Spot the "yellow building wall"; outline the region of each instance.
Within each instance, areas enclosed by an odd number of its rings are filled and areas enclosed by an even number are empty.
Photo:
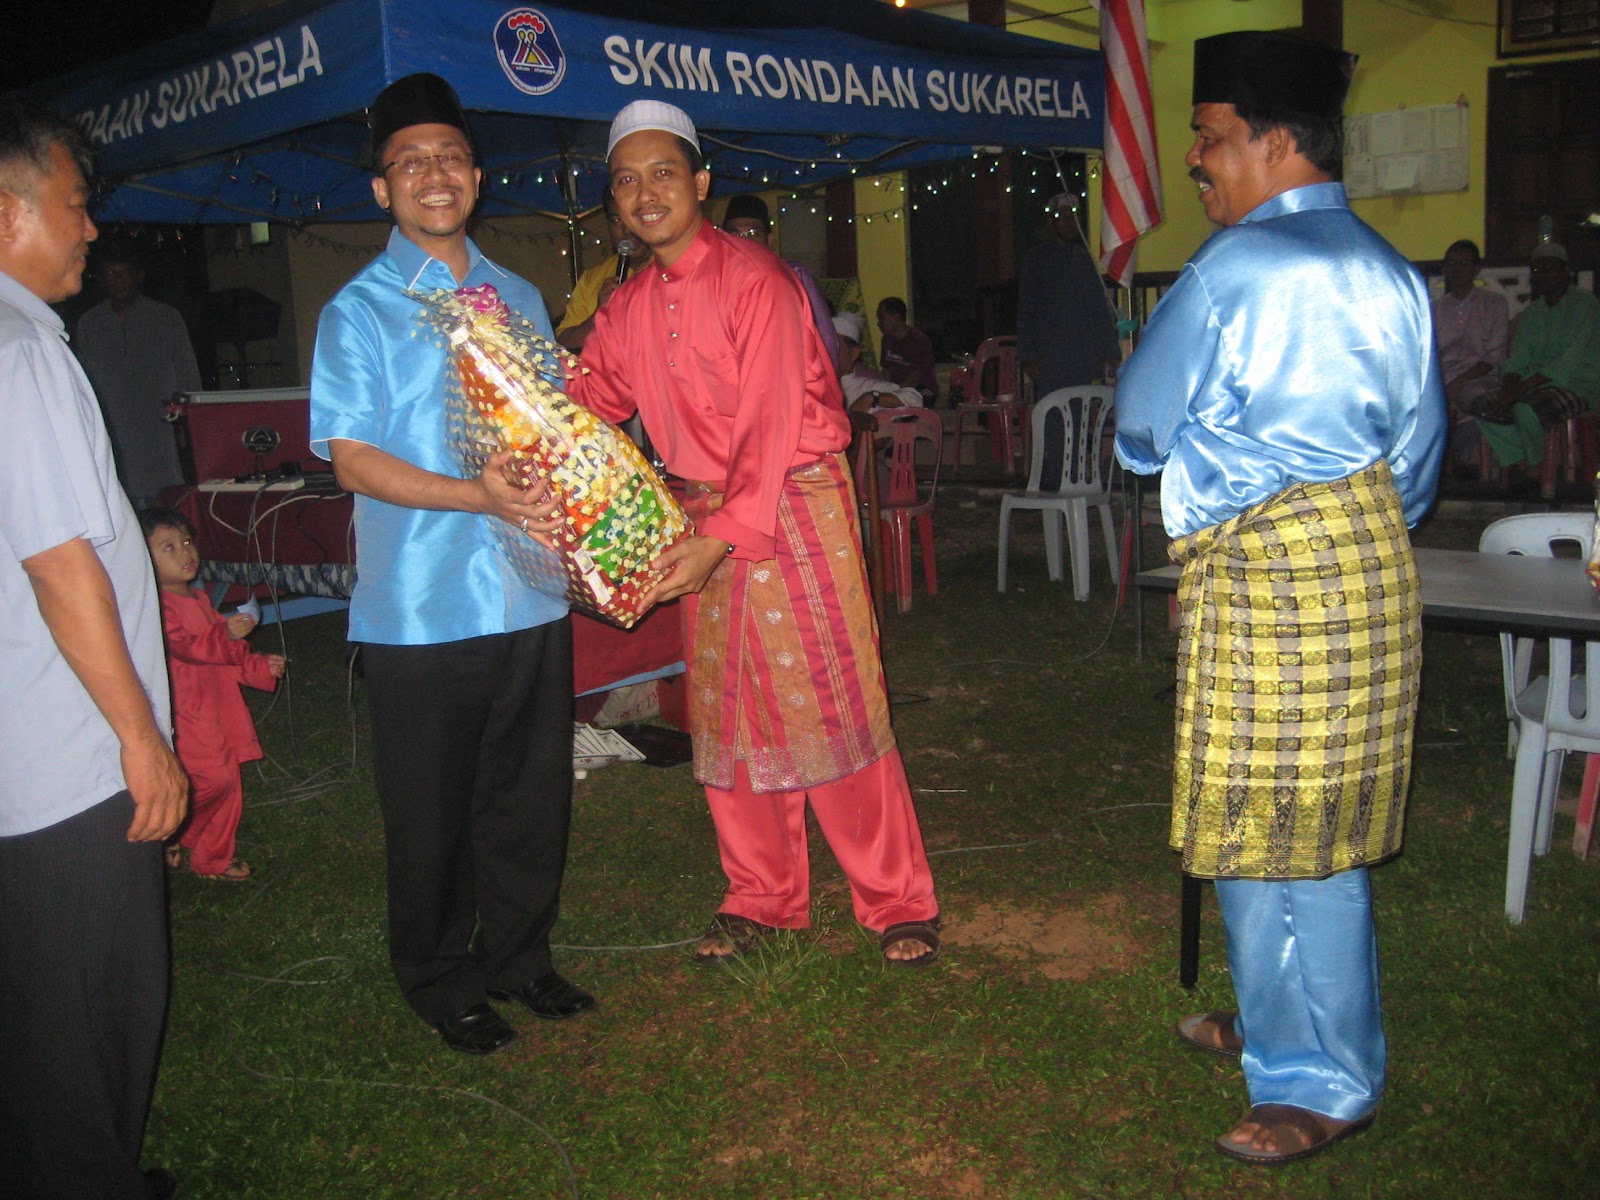
[[[857,264],[864,309],[869,321],[881,300],[888,296],[898,296],[908,303],[910,323],[916,324],[916,312],[911,306],[911,272],[904,173],[893,173],[888,175],[857,180],[855,186]]]

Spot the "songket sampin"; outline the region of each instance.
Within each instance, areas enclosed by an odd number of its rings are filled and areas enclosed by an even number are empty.
[[[688,532],[682,508],[630,438],[570,399],[556,382],[563,377],[562,351],[509,312],[491,285],[419,296],[427,322],[446,336],[455,370],[447,392],[447,433],[465,476],[479,475],[491,454],[511,450],[508,478],[521,487],[547,476],[565,519],[552,536],[558,546],[554,552],[515,526],[495,521],[497,542],[524,580],[546,593],[564,595],[572,605],[628,628],[640,617],[644,597],[665,575],[648,564]]]

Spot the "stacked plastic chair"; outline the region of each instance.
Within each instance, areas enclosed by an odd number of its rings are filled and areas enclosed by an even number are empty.
[[[1118,578],[1118,552],[1111,513],[1112,495],[1102,467],[1102,440],[1112,408],[1113,389],[1099,386],[1058,389],[1036,402],[1032,416],[1032,458],[1027,490],[1003,495],[999,520],[998,591],[1006,592],[1011,515],[1016,511],[1040,511],[1043,517],[1047,568],[1051,582],[1062,580],[1062,533],[1065,526],[1076,600],[1088,600],[1090,589],[1088,509],[1098,507],[1111,578]]]
[[[1506,709],[1510,723],[1508,742],[1515,755],[1505,900],[1506,915],[1513,924],[1523,921],[1532,856],[1549,853],[1555,805],[1566,752],[1589,752],[1580,814],[1586,809],[1592,827],[1596,788],[1600,786],[1596,755],[1600,750],[1600,642],[1582,642],[1581,673],[1574,673],[1574,644],[1569,638],[1548,639],[1549,674],[1532,677],[1533,652],[1538,639],[1501,634]],[[1480,537],[1480,552],[1555,557],[1555,546],[1575,543],[1580,555],[1573,560],[1573,571],[1581,571],[1593,544],[1594,516],[1588,513],[1533,513],[1504,518],[1491,524]]]

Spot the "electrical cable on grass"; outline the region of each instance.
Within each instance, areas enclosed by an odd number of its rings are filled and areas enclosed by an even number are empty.
[[[467,1088],[433,1085],[409,1084],[331,1076],[305,1076],[264,1071],[250,1065],[237,1047],[235,1036],[240,1024],[237,1018],[239,1011],[269,986],[328,986],[352,979],[355,970],[344,956],[321,956],[302,960],[269,977],[226,969],[225,974],[257,985],[228,1010],[228,1051],[243,1072],[259,1081],[434,1094],[481,1103],[527,1126],[556,1151],[564,1171],[571,1200],[580,1200],[579,1185],[574,1165],[562,1142],[540,1122],[503,1102]],[[1071,823],[1085,818],[1137,809],[1168,807],[1164,802],[1141,802],[1101,807],[1074,814],[1042,836],[1018,842],[949,848],[927,852],[929,858],[1004,850],[1024,849],[1060,838]],[[551,945],[552,950],[580,953],[625,953],[672,950],[694,945],[703,939],[696,937],[654,944],[605,946]],[[328,964],[338,969],[325,978],[305,979],[293,977],[302,969]],[[819,889],[844,881],[842,874],[816,882]],[[268,893],[264,886],[250,897],[252,903]],[[352,659],[348,669],[352,697],[354,672]],[[962,789],[934,789],[951,793]]]
[[[565,1174],[568,1192],[572,1200],[579,1200],[578,1178],[571,1158],[558,1138],[539,1122],[501,1101],[469,1089],[455,1086],[414,1084],[338,1077],[303,1076],[263,1071],[251,1066],[237,1047],[235,1038],[239,1025],[237,1013],[265,989],[274,986],[326,986],[350,980],[355,970],[343,956],[317,956],[294,964],[273,976],[260,976],[230,970],[223,973],[257,984],[228,1011],[228,1050],[241,1070],[257,1080],[302,1085],[308,1084],[430,1094],[465,1099],[481,1103],[528,1126],[556,1151]],[[325,978],[304,979],[292,978],[302,968],[331,964],[337,969]]]

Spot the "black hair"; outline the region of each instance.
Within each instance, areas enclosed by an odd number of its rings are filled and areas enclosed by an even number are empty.
[[[760,222],[764,230],[771,232],[770,212],[766,204],[759,196],[751,194],[741,194],[729,198],[723,217],[722,227],[726,232],[732,221],[742,219],[754,219]]]
[[[1470,255],[1475,265],[1483,260],[1477,244],[1469,239],[1459,239],[1451,244],[1446,251],[1446,256],[1457,250],[1466,250]]]
[[[160,529],[170,527],[178,530],[190,539],[195,538],[195,531],[189,520],[176,510],[162,507],[150,507],[139,512],[138,519],[142,533],[147,540]]]
[[[108,238],[95,243],[91,254],[98,269],[111,264],[124,264],[132,267],[136,270],[143,270],[143,265],[140,254],[130,242],[117,238]]]
[[[908,309],[904,299],[894,296],[883,298],[878,307],[881,309],[885,309],[896,314],[903,320],[908,317]]]
[[[18,97],[0,101],[0,185],[14,191],[25,191],[32,181],[16,177],[15,171],[20,167],[45,175],[52,169],[52,147],[59,145],[71,156],[87,180],[93,172],[93,154],[89,143],[79,126],[56,113]]]
[[[1281,127],[1293,137],[1297,151],[1315,167],[1335,181],[1342,178],[1344,125],[1342,116],[1318,116],[1284,111],[1278,112],[1244,106],[1236,106],[1235,112],[1250,128],[1252,142],[1273,129]]]
[[[705,157],[701,150],[692,142],[678,134],[676,140],[688,163],[691,174],[696,174],[705,169]]]

